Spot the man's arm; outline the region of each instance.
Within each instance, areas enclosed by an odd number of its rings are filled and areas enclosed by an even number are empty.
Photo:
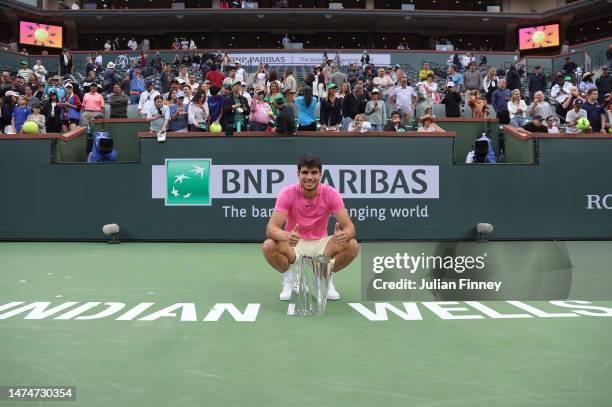
[[[600,118],[601,122],[601,126],[600,133],[606,134],[606,126],[605,113],[601,113]]]
[[[299,240],[299,235],[298,233],[299,225],[296,224],[294,228],[291,232],[285,232],[282,228],[286,221],[287,217],[286,213],[274,210],[266,228],[266,237],[273,240],[277,242],[282,242],[287,243],[293,247],[295,247]]]
[[[356,235],[356,231],[346,208],[343,208],[335,215],[337,222],[335,229],[334,235],[336,239],[336,242],[342,246],[346,244],[350,239],[354,239]]]

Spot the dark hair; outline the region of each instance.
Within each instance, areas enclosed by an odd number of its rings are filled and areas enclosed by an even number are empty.
[[[214,85],[212,85],[209,90],[210,90],[210,94],[213,96],[215,96],[219,93],[220,89],[218,86]]]
[[[274,69],[272,69],[269,74],[268,80],[269,82],[273,82],[277,80],[278,80],[278,75],[276,70]]]
[[[392,116],[396,115],[400,116],[401,119],[401,116],[399,112],[400,111],[394,111],[391,113],[391,117],[394,117]]]
[[[298,159],[298,162],[297,167],[299,172],[303,168],[301,167],[312,168],[318,168],[320,172],[321,170],[322,172],[322,161],[320,157],[316,155],[312,154],[305,154]]]
[[[303,90],[303,93],[304,103],[306,107],[310,107],[311,104],[313,100],[313,91],[312,87],[308,86],[305,86]]]
[[[161,95],[157,95],[156,97],[155,95],[154,102],[158,100],[158,99],[163,101],[163,97]]]
[[[596,88],[592,88],[587,91],[587,96],[590,96],[592,93],[597,92],[598,92],[598,89]]]

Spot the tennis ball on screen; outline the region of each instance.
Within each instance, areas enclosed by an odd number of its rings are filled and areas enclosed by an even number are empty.
[[[537,44],[542,43],[545,37],[545,33],[542,31],[537,31],[532,35],[533,42]]]
[[[576,128],[580,129],[581,130],[586,130],[590,127],[590,123],[588,119],[584,118],[579,118],[576,124]]]
[[[23,132],[29,134],[35,134],[40,132],[38,125],[34,122],[32,121],[28,121],[23,124],[22,129]]]
[[[48,33],[46,30],[42,29],[37,29],[34,34],[35,38],[39,41],[46,41],[48,37]]]
[[[220,132],[222,131],[222,127],[218,122],[217,124],[216,122],[211,124],[210,129],[211,132]]]

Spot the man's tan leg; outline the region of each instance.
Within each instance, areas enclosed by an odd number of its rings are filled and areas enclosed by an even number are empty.
[[[325,256],[332,257],[335,259],[334,264],[334,272],[338,272],[350,264],[357,256],[359,252],[359,246],[358,242],[354,239],[349,240],[346,246],[341,246],[337,244],[334,236],[328,243],[325,248],[324,253]]]
[[[278,271],[281,273],[285,273],[289,269],[290,265],[294,263],[296,259],[295,249],[285,242],[279,243],[272,239],[266,239],[262,245],[262,251],[268,263]]]

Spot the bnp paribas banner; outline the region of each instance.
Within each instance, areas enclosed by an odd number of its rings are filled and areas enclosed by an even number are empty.
[[[152,165],[152,179],[151,198],[163,200],[167,207],[190,206],[220,207],[224,218],[258,218],[270,216],[276,198],[283,187],[298,182],[296,165],[277,164],[257,165],[232,164],[214,165],[212,158],[179,159],[165,159],[165,165]],[[431,215],[428,202],[440,198],[440,174],[438,165],[354,165],[325,165],[323,171],[322,182],[336,188],[343,197],[350,215],[357,222],[372,219],[386,221],[395,218],[427,218]],[[364,200],[378,204],[361,204]],[[402,202],[399,206],[391,203]]]

